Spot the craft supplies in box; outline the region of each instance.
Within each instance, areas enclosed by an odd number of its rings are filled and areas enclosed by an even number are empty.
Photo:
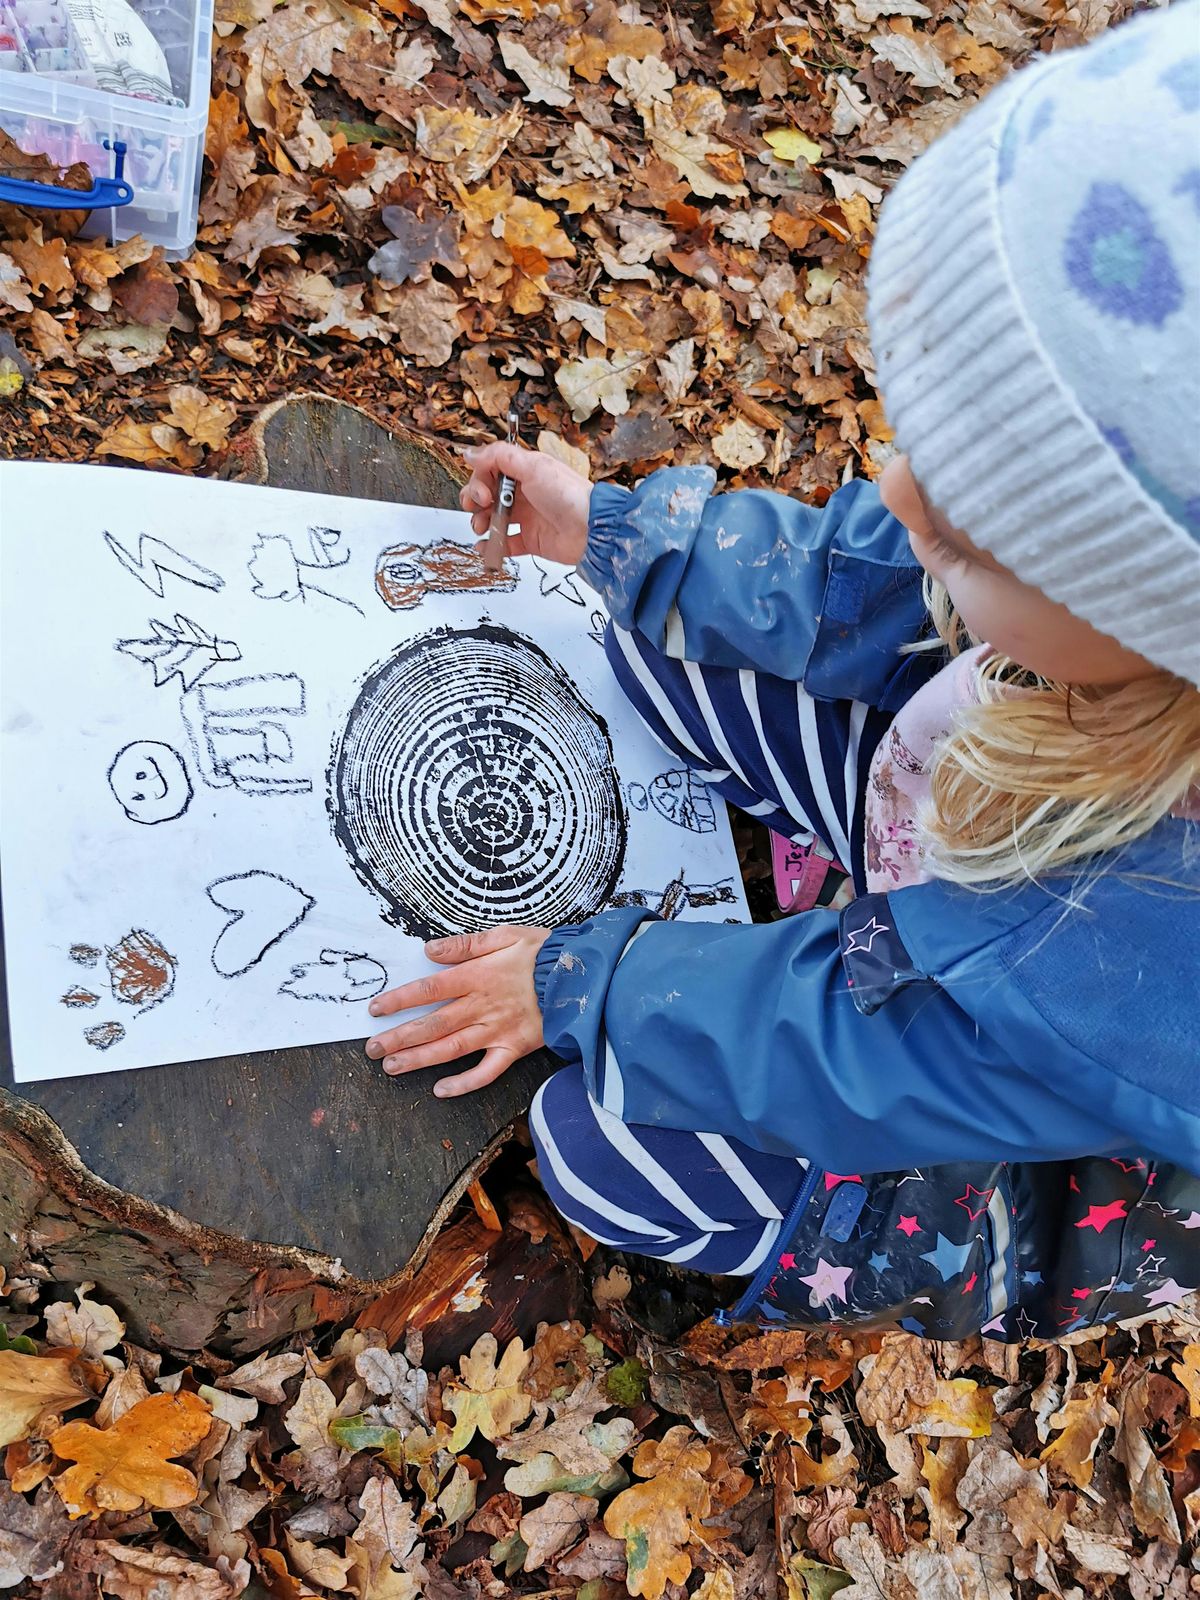
[[[85,231],[122,239],[140,234],[176,255],[188,252],[194,240],[209,92],[213,0],[0,0],[0,129],[30,158],[45,157],[63,172],[80,162],[89,167],[94,181],[87,191],[62,187],[39,161],[22,171],[10,152],[0,168],[0,201],[47,209],[85,210],[91,214]]]

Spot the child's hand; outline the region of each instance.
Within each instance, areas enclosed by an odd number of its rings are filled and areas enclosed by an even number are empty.
[[[586,548],[591,483],[550,455],[500,441],[476,450],[465,450],[464,457],[473,474],[460,493],[460,506],[472,514],[472,528],[479,537],[486,533],[501,473],[512,477],[518,487],[512,513],[512,524],[520,524],[520,533],[511,537],[508,554],[533,554],[572,566],[582,560]]]
[[[440,1080],[433,1089],[437,1096],[457,1096],[496,1080],[513,1062],[543,1045],[542,1021],[533,983],[534,961],[550,929],[507,926],[453,936],[426,943],[426,955],[448,969],[377,996],[368,1007],[373,1016],[390,1015],[407,1008],[441,1003],[438,1009],[371,1038],[365,1051],[391,1075],[434,1066],[483,1050],[484,1058],[468,1071]]]

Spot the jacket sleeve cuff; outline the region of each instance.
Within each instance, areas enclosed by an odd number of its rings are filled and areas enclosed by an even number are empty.
[[[566,925],[553,930],[544,942],[535,960],[534,977],[535,994],[540,1011],[545,1015],[547,1007],[547,991],[553,979],[555,970],[562,955],[572,936],[579,933],[578,926]]]
[[[613,560],[618,550],[622,528],[632,494],[628,489],[608,483],[598,483],[592,490],[589,507],[588,541],[584,556],[577,569],[581,577],[607,601],[613,578]]]
[[[586,1073],[594,1073],[604,1050],[604,1007],[611,976],[638,927],[657,918],[644,908],[632,907],[603,912],[581,924],[557,927],[545,941],[535,961],[534,984],[541,1013],[545,1046],[567,1063],[582,1063]]]

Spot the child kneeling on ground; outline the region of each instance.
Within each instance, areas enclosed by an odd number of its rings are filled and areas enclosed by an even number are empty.
[[[858,896],[840,916],[818,910],[762,927],[665,922],[624,908],[557,930],[502,928],[431,944],[439,975],[373,1001],[376,1016],[437,998],[441,1009],[383,1032],[367,1048],[392,1073],[428,1067],[483,1048],[480,1065],[438,1085],[441,1094],[477,1087],[544,1042],[568,1064],[538,1092],[530,1117],[543,1183],[567,1219],[609,1245],[752,1280],[737,1312],[781,1324],[892,1320],[925,1337],[1044,1337],[1177,1304],[1200,1283],[1200,1080],[1196,1051],[1200,873],[1200,10],[1188,0],[1019,72],[917,161],[885,205],[870,268],[870,318],[881,387],[900,449],[878,483],[850,482],[819,511],[766,491],[714,494],[715,473],[701,466],[657,471],[634,490],[587,483],[550,458],[501,444],[475,452],[463,502],[482,533],[501,472],[518,480],[516,552],[575,562],[611,610],[606,654],[624,691],[670,754],[786,839],[820,838],[850,872]]]

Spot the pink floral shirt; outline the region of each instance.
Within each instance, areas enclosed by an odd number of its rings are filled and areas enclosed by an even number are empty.
[[[884,892],[929,880],[917,819],[930,796],[930,773],[935,745],[952,727],[955,710],[978,702],[978,668],[991,648],[985,644],[956,657],[902,707],[876,752],[871,765],[865,807],[867,889],[871,892]],[[1171,814],[1176,817],[1200,822],[1200,785],[1189,792]]]
[[[870,771],[865,807],[867,889],[872,892],[889,891],[928,880],[917,820],[929,798],[932,757],[936,743],[951,728],[955,710],[976,702],[978,667],[988,648],[982,645],[955,658],[902,707],[875,753]]]

